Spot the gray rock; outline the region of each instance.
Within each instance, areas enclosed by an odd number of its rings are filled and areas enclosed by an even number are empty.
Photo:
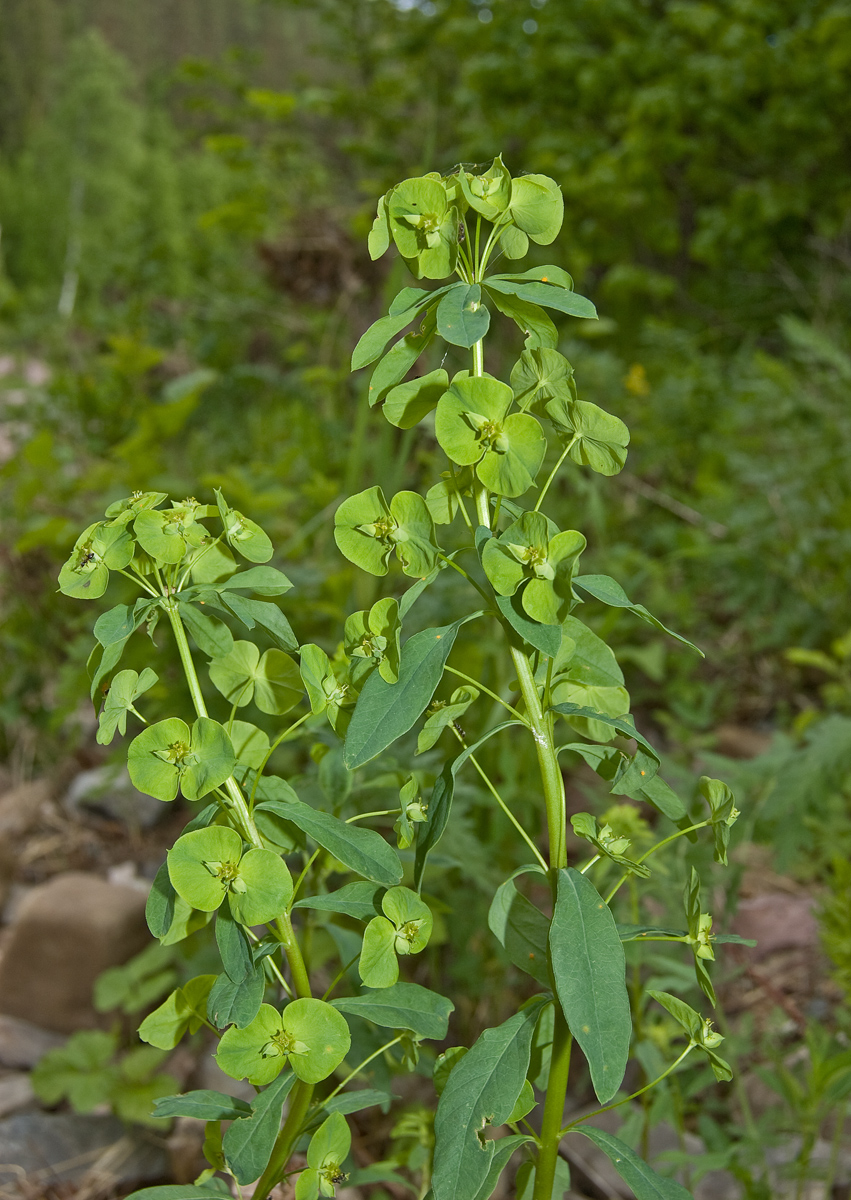
[[[49,1051],[63,1045],[66,1039],[63,1035],[41,1028],[27,1021],[0,1013],[0,1066],[15,1069],[30,1069]]]
[[[132,829],[148,829],[157,824],[169,810],[167,805],[138,791],[132,784],[126,766],[105,765],[82,772],[75,777],[63,799],[64,808],[71,814],[89,810],[122,822]]]
[[[24,1072],[12,1072],[0,1078],[0,1118],[5,1117],[29,1107],[35,1105],[35,1097],[28,1074]]]
[[[105,1021],[92,1007],[92,989],[97,976],[108,967],[124,963],[151,940],[144,917],[145,894],[135,888],[113,885],[95,875],[69,871],[34,889],[22,904],[0,962],[0,1011],[58,1032],[71,1033],[77,1029],[97,1027]]]
[[[76,1114],[48,1114],[37,1112],[23,1114],[0,1120],[0,1184],[20,1183],[22,1176],[33,1182],[42,1181],[54,1182],[87,1179],[105,1184],[137,1185],[163,1179],[168,1173],[168,1157],[161,1140],[155,1135],[135,1130],[128,1131],[118,1119],[110,1116],[92,1116]]]

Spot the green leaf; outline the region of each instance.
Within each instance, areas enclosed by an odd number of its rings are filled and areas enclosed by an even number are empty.
[[[128,713],[138,698],[158,681],[157,675],[149,668],[145,668],[141,675],[132,670],[121,671],[112,679],[99,720],[97,739],[98,744],[109,745],[117,731],[123,736],[126,732]]]
[[[262,964],[256,967],[252,967],[237,983],[226,973],[220,974],[210,993],[207,1003],[209,1018],[217,1028],[223,1029],[232,1024],[245,1029],[256,1017],[264,1000],[266,979]],[[219,919],[229,910],[223,909]],[[217,934],[220,927],[217,920]]]
[[[562,703],[553,706],[552,711],[568,716],[575,716],[597,721],[604,725],[608,726],[625,737],[634,739],[643,747],[654,762],[658,765],[660,760],[658,754],[635,728],[630,716],[612,717],[588,708],[569,703]]]
[[[273,920],[285,912],[293,891],[293,883],[287,867],[279,855],[267,849],[253,848],[245,853],[240,861],[238,879],[231,886],[228,898],[231,910],[237,921],[246,926],[261,925]],[[245,886],[245,891],[236,890],[239,883]]]
[[[292,1071],[278,1076],[252,1103],[251,1116],[239,1116],[224,1133],[223,1148],[226,1159],[239,1184],[246,1185],[258,1179],[269,1161],[276,1138],[280,1130],[284,1102],[295,1082],[296,1078]]]
[[[406,383],[401,384],[391,389],[386,396],[382,410],[385,417],[392,425],[404,429],[411,429],[436,408],[438,402],[449,386],[449,378],[446,370],[439,369]]]
[[[352,354],[351,361],[351,370],[356,371],[370,364],[380,357],[390,340],[413,321],[419,311],[416,306],[397,314],[381,318],[370,326],[360,338]]]
[[[419,733],[416,752],[418,755],[430,749],[435,745],[446,728],[458,720],[479,697],[479,690],[468,685],[464,685],[452,692],[449,703],[443,703],[434,711],[429,712],[424,727]]]
[[[344,1018],[329,1005],[319,1000],[305,998],[293,1001],[287,1005],[282,1014],[268,1004],[263,1004],[256,1018],[242,1030],[232,1025],[222,1036],[216,1056],[219,1066],[234,1079],[246,1077],[257,1086],[263,1086],[277,1077],[288,1061],[298,1077],[307,1083],[315,1083],[327,1077],[342,1061],[350,1046],[350,1035]]]
[[[508,210],[514,224],[533,241],[543,245],[550,244],[557,236],[563,222],[564,206],[561,190],[551,178],[540,174],[529,174],[512,180]]]
[[[631,1029],[629,1000],[625,980],[625,956],[611,911],[588,879],[573,868],[559,870],[557,896],[549,937],[552,966],[558,998],[570,1029],[587,1059],[595,1092],[601,1104],[608,1103],[620,1087],[628,1060]]]
[[[545,348],[554,349],[558,344],[558,331],[550,318],[541,307],[517,296],[503,293],[489,288],[485,280],[483,285],[497,309],[512,320],[526,337],[525,349]]]
[[[398,883],[402,875],[402,868],[394,849],[376,832],[344,821],[294,798],[289,801],[264,801],[255,811],[273,813],[295,825],[350,869],[382,886],[391,887]],[[369,678],[381,678],[376,675]]]
[[[536,1163],[527,1160],[518,1169],[515,1182],[516,1200],[533,1200],[536,1172]],[[569,1164],[559,1156],[556,1160],[555,1176],[550,1200],[563,1200],[565,1194],[571,1188],[571,1176]]]
[[[523,411],[531,410],[541,416],[545,411],[545,405],[557,397],[571,398],[575,390],[573,379],[573,368],[565,357],[556,351],[548,348],[525,350],[511,372],[511,386],[518,404]]]
[[[440,301],[436,314],[438,332],[447,342],[465,348],[471,347],[486,335],[490,323],[490,315],[487,307],[483,305],[481,298],[481,287],[477,284],[458,283],[449,289]]]
[[[398,682],[389,685],[377,672],[369,677],[361,692],[346,734],[344,752],[346,767],[353,770],[374,758],[411,728],[429,704],[443,674],[445,664],[461,626],[482,614],[477,612],[446,626],[424,630],[412,636],[402,647]]]
[[[625,608],[649,624],[690,648],[704,658],[703,652],[691,642],[666,627],[642,605],[632,604],[620,584],[607,575],[583,575],[574,577],[574,584],[576,588],[613,607]]]
[[[389,247],[391,238],[389,222],[386,206],[386,198],[383,196],[378,199],[377,213],[368,236],[368,249],[370,257],[373,261],[381,257]]]
[[[242,853],[242,839],[235,830],[224,826],[212,826],[208,828],[193,831],[180,837],[168,852],[167,860],[170,879],[178,894],[195,909],[208,912],[218,909],[228,892],[228,878],[236,875]]]
[[[178,606],[181,619],[200,650],[210,658],[228,654],[234,645],[233,637],[229,629],[219,620],[199,611],[195,606],[180,600]]]
[[[394,1098],[391,1093],[369,1088],[363,1088],[355,1091],[339,1094],[323,1101],[321,1110],[328,1113],[337,1112],[347,1115],[359,1112],[376,1105],[387,1106]]]
[[[311,1139],[307,1154],[307,1160],[309,1168],[320,1169],[332,1166],[339,1168],[348,1156],[351,1146],[351,1133],[343,1115],[335,1111],[320,1126]]]
[[[128,749],[128,770],[134,786],[143,792],[165,802],[172,801],[176,797],[184,763],[191,752],[189,727],[180,719],[170,718],[147,727],[132,741]]]
[[[239,641],[234,644],[230,653],[211,662],[209,672],[211,681],[230,703],[240,707],[246,705],[253,699],[261,711],[274,715],[281,715],[291,710],[304,694],[298,666],[292,658],[277,649],[267,650],[262,656],[253,642]]]
[[[548,941],[550,922],[546,916],[518,891],[514,882],[517,877],[530,871],[540,871],[532,865],[519,868],[496,891],[488,913],[488,923],[489,927],[505,950],[511,962],[547,988],[551,987],[548,969]]]
[[[432,1184],[435,1200],[467,1200],[478,1195],[488,1177],[497,1143],[480,1140],[479,1135],[487,1125],[496,1127],[504,1123],[510,1115],[522,1090],[529,1066],[532,1035],[540,1010],[547,1001],[537,997],[499,1027],[485,1030],[470,1050],[454,1065],[439,1101],[435,1121],[435,1146]]]
[[[330,1002],[338,1011],[361,1017],[383,1027],[410,1030],[419,1037],[441,1041],[447,1036],[449,1016],[455,1007],[450,1000],[416,984],[402,982],[375,992],[365,993],[359,996],[340,998]]]
[[[514,1153],[523,1145],[533,1140],[529,1135],[511,1135],[500,1139],[494,1143],[496,1147],[492,1156],[488,1173],[483,1183],[475,1195],[474,1200],[488,1200],[496,1188],[502,1173]]]
[[[177,1185],[162,1185],[140,1189],[131,1193],[132,1200],[223,1200],[223,1193],[214,1188],[199,1186],[192,1184],[181,1184]]]
[[[245,589],[259,595],[272,596],[283,594],[292,588],[292,584],[285,574],[276,568],[266,565],[260,565],[240,571],[215,585],[216,590],[223,593],[237,589]]]
[[[265,761],[270,748],[269,736],[262,730],[247,721],[234,720],[229,726],[229,733],[238,764],[258,770]]]
[[[520,637],[547,657],[554,658],[558,652],[562,639],[562,626],[542,624],[529,618],[522,608],[522,596],[516,594],[512,596],[495,595],[495,601],[498,609],[509,624]]]
[[[244,1100],[209,1089],[201,1089],[178,1095],[155,1098],[153,1115],[160,1118],[170,1118],[186,1116],[205,1121],[235,1120],[251,1113],[251,1106]]]
[[[489,277],[482,281],[491,296],[495,293],[514,296],[526,303],[547,307],[570,316],[589,319],[597,319],[597,312],[592,302],[577,293],[544,283],[534,282],[514,282],[505,278]]]
[[[167,863],[162,863],[155,876],[146,904],[145,915],[149,929],[154,937],[161,938],[167,934],[174,918],[176,892],[169,878]]]
[[[523,272],[518,273],[514,272],[509,273],[497,272],[494,277],[498,279],[504,279],[516,281],[534,281],[546,283],[573,291],[574,282],[571,276],[564,269],[552,264],[546,264],[541,266],[530,268]]]
[[[216,488],[215,493],[218,510],[224,529],[225,538],[230,546],[245,558],[254,563],[265,563],[271,558],[273,551],[271,541],[260,526],[226,504],[220,490]]]
[[[380,913],[381,888],[369,882],[356,882],[342,886],[331,893],[306,897],[297,901],[292,907],[342,913],[358,920],[367,921]]]
[[[288,651],[298,650],[298,642],[287,619],[275,603],[247,599],[235,593],[226,593],[221,597],[225,605],[249,630],[258,624],[268,633],[279,648]]]
[[[201,1026],[206,1015],[206,1000],[217,977],[213,974],[195,977],[181,988],[177,989],[157,1008],[145,1018],[138,1030],[139,1036],[142,1040],[162,1050],[174,1049],[187,1030],[194,1033]]]
[[[368,391],[369,405],[373,406],[383,400],[391,388],[400,383],[417,360],[433,339],[436,331],[436,318],[433,311],[427,313],[418,331],[410,333],[395,343],[378,364],[371,377]]]
[[[674,1180],[660,1176],[625,1143],[611,1134],[590,1126],[582,1125],[572,1131],[588,1138],[608,1157],[615,1169],[633,1191],[637,1200],[692,1200],[691,1194],[681,1185]]]
[[[134,617],[134,609],[126,605],[118,605],[98,617],[93,628],[94,634],[97,640],[102,646],[106,647],[118,642],[122,642],[134,632],[139,623]]]

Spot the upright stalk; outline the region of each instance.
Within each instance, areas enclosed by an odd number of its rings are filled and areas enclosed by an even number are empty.
[[[295,1084],[290,1096],[287,1117],[281,1130],[276,1139],[270,1159],[253,1192],[254,1200],[263,1200],[280,1180],[286,1168],[303,1125],[312,1097],[314,1089],[312,1085],[299,1080]]]
[[[557,885],[557,871],[567,866],[565,793],[564,784],[555,749],[551,717],[544,712],[530,657],[520,647],[509,647],[531,727],[543,788],[548,832],[550,879],[554,903]],[[551,1200],[567,1090],[572,1038],[559,1004],[555,1003],[554,1036],[550,1071],[541,1130],[541,1145],[537,1165],[533,1200]],[[488,490],[477,480],[474,485],[474,495],[479,523],[491,529]],[[484,375],[483,341],[479,340],[472,348],[474,377]]]
[[[167,600],[165,604],[192,699],[198,717],[208,717],[207,710],[184,627],[175,600]],[[285,913],[276,919],[274,924],[285,953],[297,997],[311,997],[311,991],[308,972],[289,915]],[[263,848],[264,844],[259,834],[245,799],[235,779],[231,776],[224,785],[233,808],[246,838],[254,847]]]

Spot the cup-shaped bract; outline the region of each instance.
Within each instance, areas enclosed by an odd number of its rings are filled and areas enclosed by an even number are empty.
[[[524,351],[512,370],[510,378],[516,401],[521,410],[533,412],[540,416],[545,414],[546,402],[557,399],[569,400],[575,397],[576,392],[572,366],[565,357],[555,350],[543,347]]]
[[[199,510],[206,511],[206,506],[199,505],[197,501],[190,499],[180,503],[174,501],[169,509],[144,508],[137,513],[133,523],[135,536],[143,550],[159,563],[173,565],[181,563],[189,550],[197,549],[210,539],[209,531],[196,520]]]
[[[258,524],[228,506],[218,488],[215,492],[217,505],[224,530],[224,535],[230,547],[247,560],[256,563],[265,563],[272,557],[273,549],[271,540]]]
[[[484,547],[482,556],[483,568],[494,589],[501,595],[512,595],[525,580],[521,600],[524,611],[534,620],[547,625],[560,625],[568,615],[575,600],[571,584],[580,555],[586,544],[585,537],[576,531],[567,531],[550,536],[549,524],[542,513],[526,512],[497,539],[491,539]]]
[[[512,179],[510,200],[508,208],[513,223],[533,241],[543,245],[550,244],[558,234],[563,223],[564,211],[563,197],[557,184],[549,177],[537,173]]]
[[[229,827],[211,826],[184,834],[168,853],[168,871],[172,884],[179,895],[195,909],[207,912],[217,909],[227,897],[233,917],[243,925],[260,925],[272,920],[285,911],[293,892],[292,880],[286,865],[278,855],[268,849],[252,848],[244,853],[241,836]]]
[[[223,726],[208,718],[201,717],[196,720],[191,729],[180,719],[170,718],[148,727],[131,742],[128,752],[128,769],[132,782],[141,791],[163,801],[171,801],[177,796],[178,787],[188,800],[197,800],[225,782],[232,773],[236,760],[231,742]]]
[[[228,654],[212,660],[209,671],[211,681],[227,700],[238,707],[243,707],[253,699],[260,710],[271,715],[282,715],[291,710],[304,694],[298,666],[290,656],[277,649],[267,650],[262,656],[254,643],[238,640]]]
[[[436,565],[438,550],[435,539],[434,524],[425,500],[417,493],[405,491],[397,493],[388,506],[381,488],[374,486],[343,501],[335,513],[335,539],[340,550],[349,560],[369,573],[379,576],[387,574],[389,555],[395,550],[403,570],[408,576],[423,577]]]
[[[546,404],[546,414],[553,423],[561,438],[568,443],[568,452],[571,459],[581,465],[586,465],[596,472],[606,476],[612,476],[618,473],[625,464],[630,437],[628,428],[622,420],[591,403],[568,398],[557,397]]]
[[[451,275],[455,268],[458,252],[459,211],[455,204],[450,203],[446,186],[438,175],[407,179],[396,186],[389,194],[386,203],[390,231],[397,246],[416,278],[441,279]]]
[[[392,598],[382,598],[369,610],[362,610],[347,617],[344,629],[344,650],[351,660],[352,677],[358,686],[372,670],[377,667],[382,678],[391,684],[397,681],[400,662],[401,644],[401,622],[399,618],[398,602]]]
[[[344,1059],[352,1041],[344,1016],[329,1004],[314,998],[300,998],[287,1005],[281,1013],[270,1005],[263,1004],[254,1020],[242,1029],[232,1026],[222,1035],[216,1056],[217,1062],[225,1073],[236,1079],[246,1078],[256,1086],[268,1085],[288,1063],[296,1076],[304,1082],[314,1084],[328,1077]]]
[[[83,599],[96,599],[103,595],[108,585],[110,570],[122,570],[132,561],[134,550],[134,541],[126,527],[105,522],[98,522],[89,526],[78,538],[69,557],[61,569],[58,577],[59,589],[65,595]]]
[[[546,449],[546,440],[538,420],[528,414],[508,412],[513,400],[512,388],[491,376],[456,378],[437,405],[435,427],[438,442],[451,460],[461,466],[474,466],[479,479],[492,491],[501,496],[516,498],[531,487],[543,460]]]

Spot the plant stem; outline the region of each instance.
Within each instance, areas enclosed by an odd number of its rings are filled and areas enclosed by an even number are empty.
[[[402,1040],[403,1035],[399,1035],[372,1053],[365,1059],[353,1070],[349,1074],[325,1099],[327,1101],[335,1096],[372,1061],[381,1054]]]
[[[547,864],[532,840],[499,794],[496,788],[474,756],[470,754],[469,759],[477,771],[486,786],[511,822],[529,847],[543,869],[547,870]],[[467,747],[466,741],[453,726],[453,732],[462,746]]]
[[[645,1085],[640,1089],[613,1104],[604,1106],[584,1115],[561,1129],[558,1136],[560,1138],[577,1126],[590,1118],[618,1107],[640,1096],[658,1084],[674,1071],[695,1046],[695,1042],[689,1042],[685,1049],[675,1061],[658,1077]]]
[[[461,567],[451,559],[439,552],[438,558],[447,565],[454,569],[465,578],[465,580],[473,586],[485,600],[489,605],[491,602],[491,598],[477,582]]]
[[[175,600],[169,600],[164,603],[173,631],[179,654],[198,718],[208,718],[208,713],[182,621]],[[263,848],[263,843],[257,830],[243,796],[232,775],[224,785],[231,803],[247,840],[256,848]]]
[[[528,727],[529,723],[526,718],[521,715],[519,711],[502,699],[479,681],[454,668],[447,666],[445,670],[468,683],[472,686],[490,696],[494,701],[498,703],[510,713],[519,721]]]
[[[554,1033],[550,1071],[540,1137],[540,1148],[536,1167],[533,1200],[551,1200],[553,1189],[563,1120],[572,1045],[572,1037],[557,999],[554,1005]]]
[[[705,827],[712,823],[709,819],[674,833],[653,846],[643,854],[640,858],[636,860],[639,864],[644,862],[649,856],[678,838]],[[620,888],[633,873],[627,871],[612,889],[606,898],[606,904],[610,903]]]
[[[276,1139],[270,1159],[263,1173],[255,1186],[253,1195],[258,1200],[264,1200],[283,1174],[287,1165],[298,1136],[312,1098],[313,1086],[302,1081],[297,1081],[292,1091],[286,1121]]]
[[[575,436],[566,447],[554,466],[541,491],[533,511],[538,512],[545,497],[558,471],[577,439]]]

